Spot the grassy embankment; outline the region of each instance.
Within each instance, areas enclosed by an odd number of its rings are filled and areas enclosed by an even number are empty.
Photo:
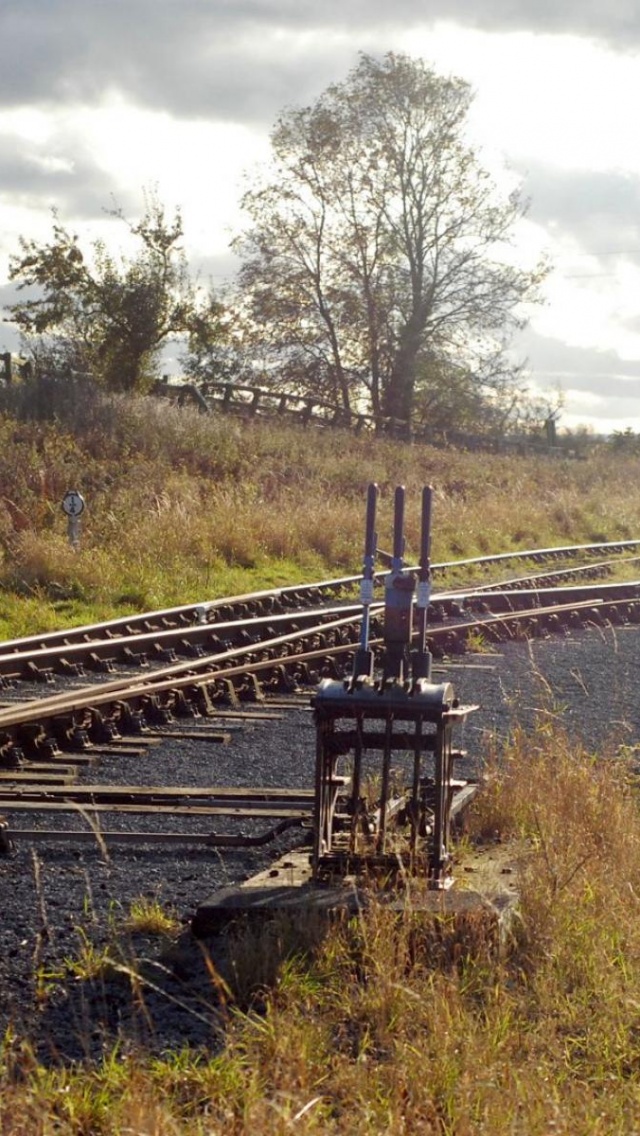
[[[435,962],[409,921],[398,924],[380,909],[279,961],[273,940],[261,943],[261,973],[273,979],[252,1004],[245,977],[223,1006],[226,1044],[214,1055],[185,1050],[162,1061],[115,1052],[99,1068],[45,1070],[29,1059],[28,1040],[6,1037],[0,1060],[0,1130],[7,1136],[63,1134],[185,1136],[252,1133],[425,1133],[619,1134],[639,1131],[640,1101],[640,821],[635,790],[625,760],[595,761],[550,726],[551,714],[533,737],[517,736],[489,762],[487,787],[473,815],[472,834],[491,832],[523,842],[521,918],[507,957],[495,958],[483,943]],[[638,479],[639,461],[595,454],[583,463],[442,453],[388,443],[210,420],[153,406],[124,403],[118,408],[88,406],[65,427],[0,419],[0,533],[3,587],[0,633],[7,636],[90,618],[354,570],[360,565],[364,486],[373,478],[384,488],[380,533],[382,545],[393,486],[404,481],[409,489],[408,548],[416,550],[419,486],[430,481],[436,489],[434,559],[519,547],[639,536],[640,499],[628,492]],[[69,550],[58,502],[73,484],[89,502],[79,552]],[[238,943],[238,967],[256,945]]]
[[[55,406],[56,423],[0,414],[0,638],[77,622],[360,570],[366,484],[375,479],[382,486],[378,528],[382,548],[391,545],[393,487],[407,485],[407,556],[418,556],[420,488],[429,482],[435,486],[433,558],[439,560],[535,546],[637,537],[640,533],[640,497],[632,491],[638,479],[639,459],[614,457],[604,449],[584,461],[551,460],[445,451],[381,440],[206,416],[148,400],[100,400],[78,390]],[[77,488],[87,498],[78,553],[69,548],[61,500],[69,488]]]

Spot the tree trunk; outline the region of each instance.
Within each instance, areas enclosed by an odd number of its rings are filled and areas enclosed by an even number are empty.
[[[421,344],[421,335],[422,327],[418,325],[418,320],[414,318],[407,323],[401,334],[391,373],[385,388],[383,404],[386,417],[397,419],[410,424],[413,416],[414,397],[417,359]]]

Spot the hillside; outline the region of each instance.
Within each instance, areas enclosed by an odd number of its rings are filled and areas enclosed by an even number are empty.
[[[640,499],[629,490],[638,480],[640,459],[602,448],[592,450],[586,460],[461,452],[329,430],[198,413],[193,407],[177,408],[154,398],[110,397],[78,384],[51,392],[20,387],[2,394],[0,423],[0,579],[5,593],[0,613],[0,635],[6,637],[106,616],[360,570],[366,485],[374,479],[381,485],[380,532],[390,527],[393,487],[406,483],[408,494],[406,525],[409,557],[418,548],[420,487],[434,485],[433,556],[436,561],[529,547],[637,537],[640,530]],[[61,501],[71,487],[86,499],[77,552],[70,547]]]

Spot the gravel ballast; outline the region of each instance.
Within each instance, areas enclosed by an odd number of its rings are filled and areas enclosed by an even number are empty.
[[[241,881],[261,869],[299,837],[292,836],[257,851],[232,852],[188,846],[115,845],[16,841],[14,853],[0,859],[4,911],[0,931],[0,1030],[28,1040],[42,1061],[97,1059],[118,1040],[124,1050],[141,1045],[157,1053],[175,1051],[186,1044],[208,1048],[219,1045],[218,1019],[210,974],[199,946],[189,940],[188,927],[198,905],[217,889]],[[480,709],[468,718],[460,743],[468,751],[468,771],[480,771],[488,733],[505,740],[515,723],[534,730],[537,718],[553,716],[561,727],[595,753],[640,744],[639,629],[609,626],[572,633],[570,637],[505,643],[495,655],[471,655],[436,664],[434,680],[450,679],[462,703],[479,703]],[[253,720],[234,730],[229,745],[168,738],[136,758],[108,756],[82,780],[153,785],[311,787],[316,736],[308,697],[299,696],[277,722]],[[132,903],[142,898],[166,907],[185,928],[178,947],[170,937],[126,933],[125,926]],[[53,828],[69,821],[40,814],[9,817],[12,826]],[[239,831],[223,818],[190,820],[194,831]],[[253,832],[268,828],[270,821],[240,823],[240,831]],[[142,820],[134,817],[119,824],[140,829]],[[100,966],[107,945],[114,962]],[[158,822],[144,821],[157,831]],[[117,827],[104,818],[103,827]]]

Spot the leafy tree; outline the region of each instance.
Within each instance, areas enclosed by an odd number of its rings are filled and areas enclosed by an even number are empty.
[[[433,435],[445,435],[452,430],[457,430],[489,433],[499,431],[513,411],[514,402],[520,402],[521,394],[515,375],[511,384],[507,380],[507,376],[499,371],[499,381],[491,386],[479,382],[477,374],[466,366],[436,357],[424,351],[417,360],[414,399],[414,422],[428,428]]]
[[[191,323],[188,336],[188,348],[183,357],[186,371],[191,378],[197,381],[241,381],[245,379],[250,383],[254,377],[247,363],[241,335],[237,333],[231,308],[211,293],[199,312]]]
[[[514,369],[507,365],[506,347],[511,332],[521,324],[522,304],[536,300],[546,268],[521,269],[508,250],[515,226],[527,209],[518,191],[501,194],[464,137],[472,93],[464,80],[440,77],[423,62],[390,53],[380,61],[365,54],[344,82],[330,86],[312,107],[284,111],[272,133],[272,164],[242,198],[250,223],[234,244],[242,259],[239,282],[244,312],[245,346],[261,353],[261,362],[275,384],[335,400],[346,408],[366,408],[377,414],[408,421],[413,417],[425,359],[436,360],[440,383],[454,389],[462,373],[479,397],[488,390],[490,400],[503,382],[513,388]]]
[[[636,454],[640,453],[640,436],[633,431],[631,427],[628,427],[623,430],[614,430],[609,440],[609,446],[614,452],[628,454]]]
[[[139,247],[132,259],[115,258],[101,241],[94,241],[90,258],[80,248],[78,236],[65,229],[54,210],[52,240],[46,245],[25,237],[20,240],[21,253],[11,259],[10,277],[18,282],[18,290],[33,289],[35,293],[9,307],[10,316],[22,333],[24,346],[30,353],[38,371],[84,370],[90,372],[110,389],[126,391],[145,388],[157,375],[162,347],[172,338],[184,336],[207,322],[210,337],[215,338],[219,307],[212,298],[202,304],[189,276],[185,255],[181,246],[183,230],[179,211],[169,220],[162,205],[153,196],[147,198],[145,212],[140,222],[128,226]],[[115,210],[110,214],[124,221],[121,211]]]

